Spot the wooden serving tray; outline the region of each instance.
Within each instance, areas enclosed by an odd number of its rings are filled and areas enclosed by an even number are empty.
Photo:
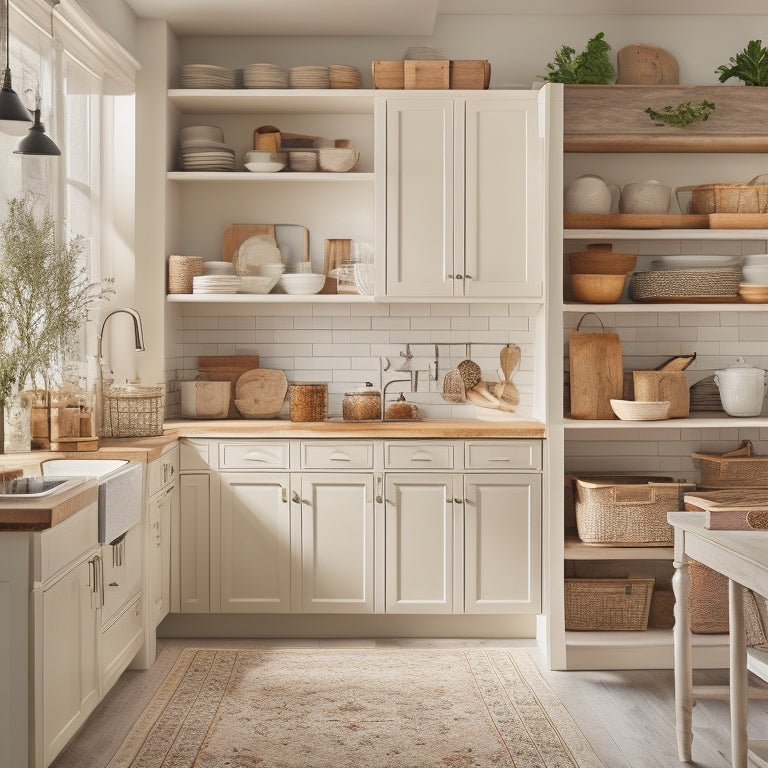
[[[708,214],[582,214],[564,213],[564,228],[569,229],[679,229],[683,228],[698,229],[707,229],[710,225]]]
[[[768,214],[736,213],[714,213],[708,215],[710,229],[768,229]]]

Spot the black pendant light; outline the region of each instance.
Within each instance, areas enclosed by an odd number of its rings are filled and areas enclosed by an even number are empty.
[[[60,156],[61,152],[55,143],[45,133],[44,127],[40,120],[40,99],[38,97],[34,114],[34,124],[29,128],[27,136],[20,140],[14,152],[15,154],[30,155],[55,156]]]
[[[0,130],[16,135],[22,134],[29,126],[32,121],[29,110],[24,106],[19,96],[12,88],[9,61],[9,26],[10,22],[9,11],[9,0],[5,0],[5,33],[6,65],[3,75],[3,84],[0,93]]]

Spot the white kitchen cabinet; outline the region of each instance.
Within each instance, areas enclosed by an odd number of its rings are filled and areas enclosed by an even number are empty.
[[[178,491],[178,484],[174,482],[148,499],[149,542],[148,561],[150,603],[149,607],[150,621],[150,628],[152,632],[170,611],[171,599],[171,540],[172,520],[178,513],[179,496]]]
[[[176,534],[172,546],[172,558],[175,562],[172,572],[172,603],[176,611],[194,613],[208,613],[211,608],[210,573],[210,522],[211,516],[210,495],[211,479],[207,473],[183,474],[180,479],[180,499],[177,524],[174,519],[173,530]]]
[[[492,474],[465,475],[463,500],[464,520],[464,613],[538,613],[541,607],[541,476],[537,474],[498,473]]]
[[[386,224],[386,294],[395,297],[458,297],[541,298],[543,294],[543,252],[545,217],[544,176],[544,145],[539,132],[540,102],[545,96],[533,90],[467,95],[415,94],[386,98],[386,170],[386,202],[377,214]]]
[[[457,539],[456,525],[460,525],[460,518],[454,518],[454,487],[456,479],[452,474],[395,474],[387,474],[385,481],[385,548],[385,604],[387,613],[448,613],[462,609],[454,604],[454,543]]]
[[[298,475],[298,489],[301,517],[301,611],[306,612],[373,612],[374,547],[373,475],[367,473],[318,473]]]
[[[86,720],[100,699],[100,667],[98,639],[99,635],[101,594],[100,587],[101,557],[93,553],[89,558],[78,563],[42,591],[41,609],[42,621],[42,672],[39,698],[36,691],[36,706],[42,709],[41,753],[36,754],[36,765],[47,766]]]
[[[220,503],[221,525],[219,566],[220,570],[220,611],[225,612],[289,612],[291,607],[291,510],[289,502],[288,474],[247,472],[223,472],[221,476],[221,499]]]

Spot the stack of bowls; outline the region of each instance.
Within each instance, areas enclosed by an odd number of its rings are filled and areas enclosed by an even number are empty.
[[[636,255],[613,253],[611,244],[588,244],[587,251],[570,253],[568,260],[571,292],[574,300],[582,302],[600,304],[616,303],[623,293],[626,277],[634,269],[637,259]]]
[[[768,253],[756,253],[744,257],[744,262],[741,268],[741,283],[739,283],[739,295],[745,301],[755,304],[761,304],[768,303]]]
[[[246,152],[244,156],[244,165],[246,169],[251,172],[270,173],[281,171],[286,165],[286,153],[282,152],[272,152],[252,150]]]
[[[225,145],[222,128],[215,126],[205,126],[197,125],[182,128],[179,135],[181,166],[183,171],[235,171],[235,150]]]

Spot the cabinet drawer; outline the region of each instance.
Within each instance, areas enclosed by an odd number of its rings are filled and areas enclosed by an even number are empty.
[[[280,469],[287,469],[289,464],[289,444],[285,442],[259,442],[244,441],[240,442],[225,442],[219,443],[218,454],[219,469],[247,469],[252,470],[265,469],[269,470]]]
[[[518,469],[541,469],[542,463],[542,447],[539,441],[516,440],[505,442],[494,441],[484,442],[466,442],[465,447],[465,468],[469,470]]]
[[[309,442],[301,444],[301,469],[373,469],[373,443],[369,442],[353,443],[324,443]]]
[[[180,442],[179,451],[180,457],[179,461],[182,470],[208,469],[211,465],[211,442],[203,439],[197,439],[183,438]]]
[[[147,482],[147,494],[151,496],[176,478],[179,470],[179,447],[175,447],[165,452],[158,458],[148,463],[146,472]]]
[[[102,631],[101,653],[102,677],[102,685],[104,693],[109,689],[128,666],[140,648],[143,642],[144,605],[140,595],[116,618],[110,626]]]
[[[385,444],[385,468],[392,469],[417,469],[421,470],[444,469],[452,469],[454,465],[454,445],[450,444],[401,443]]]

